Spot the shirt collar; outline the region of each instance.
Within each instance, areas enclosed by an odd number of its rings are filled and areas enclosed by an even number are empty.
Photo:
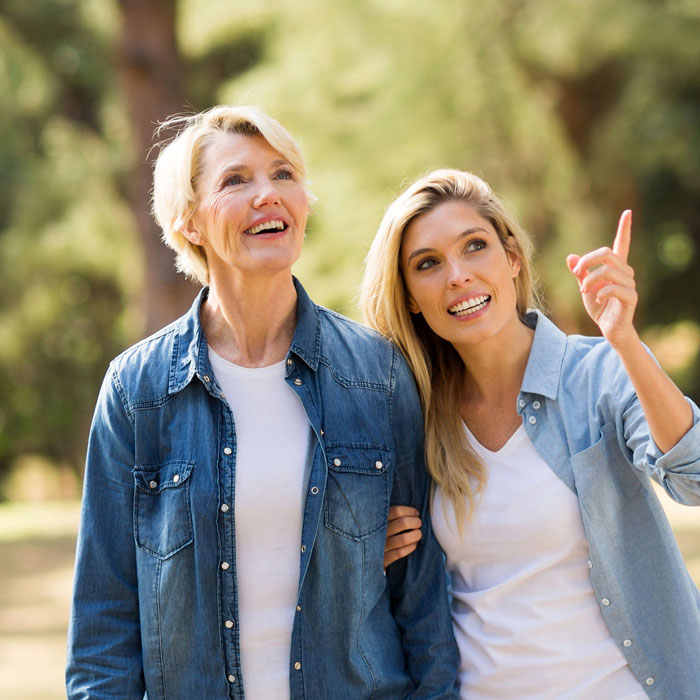
[[[526,320],[527,325],[534,328],[535,332],[522,384],[521,391],[541,395],[551,399],[556,399],[560,380],[561,371],[566,345],[566,335],[560,330],[543,314],[539,310],[528,312]]]
[[[202,304],[208,295],[208,287],[204,287],[198,294],[188,312],[175,322],[175,329],[170,369],[168,390],[170,394],[177,393],[190,383],[195,374],[206,379],[213,374],[209,360],[207,342],[201,323],[200,312]],[[299,281],[294,277],[294,283],[297,294],[297,317],[295,331],[290,349],[312,369],[317,371],[320,354],[320,324],[318,307],[313,303]]]

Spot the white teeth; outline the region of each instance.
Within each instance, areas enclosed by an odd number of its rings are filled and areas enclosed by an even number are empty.
[[[466,301],[461,302],[449,308],[448,312],[452,314],[465,315],[470,314],[484,307],[487,301],[489,301],[490,297],[485,295],[474,297]]]
[[[244,232],[247,234],[255,234],[263,230],[267,230],[272,229],[281,230],[285,228],[285,223],[281,220],[273,220],[251,227]]]

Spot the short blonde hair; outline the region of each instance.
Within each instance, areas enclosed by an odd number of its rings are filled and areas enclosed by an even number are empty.
[[[161,229],[164,242],[176,252],[176,268],[205,286],[209,281],[209,272],[204,248],[190,242],[183,233],[190,221],[198,205],[197,183],[203,168],[203,156],[207,147],[219,133],[229,133],[260,136],[290,164],[307,191],[309,202],[315,199],[308,189],[305,160],[297,143],[281,124],[256,107],[220,105],[194,115],[172,117],[160,124],[158,131],[175,128],[180,131],[160,152],[154,168],[152,207],[154,216]]]
[[[458,170],[442,169],[430,173],[409,186],[387,209],[367,256],[361,292],[361,305],[365,322],[391,340],[400,348],[415,376],[425,418],[425,450],[427,466],[434,483],[440,485],[454,508],[460,528],[486,478],[482,464],[467,442],[458,409],[464,369],[461,359],[451,344],[434,333],[420,315],[411,314],[408,308],[406,291],[400,264],[401,248],[405,231],[411,222],[445,202],[460,201],[469,205],[493,226],[505,250],[519,261],[520,269],[514,281],[517,313],[523,321],[527,310],[540,305],[532,262],[532,245],[530,239],[485,181],[474,174]]]

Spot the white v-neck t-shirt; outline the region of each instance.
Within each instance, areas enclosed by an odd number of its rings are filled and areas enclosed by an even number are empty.
[[[461,655],[460,676],[461,699],[475,700],[644,700],[648,697],[634,677],[603,620],[590,580],[588,566],[589,552],[577,497],[538,455],[522,424],[501,449],[493,452],[480,445],[465,425],[471,446],[485,463],[488,477],[485,489],[476,503],[473,519],[465,523],[461,541],[451,506],[444,515],[442,490],[436,487],[431,510],[434,532],[446,555],[446,565],[451,577],[453,625]]]
[[[213,371],[233,413],[236,435],[235,484],[235,573],[237,582],[240,650],[245,696],[253,700],[283,700],[290,698],[289,675],[292,631],[297,601],[300,570],[300,549],[303,511],[311,444],[311,428],[300,400],[285,381],[285,361],[261,368],[244,368],[228,362],[209,348],[209,356]]]

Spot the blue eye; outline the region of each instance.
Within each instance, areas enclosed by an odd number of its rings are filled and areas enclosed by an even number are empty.
[[[420,270],[425,270],[429,269],[438,264],[434,258],[426,258],[419,262],[415,269]]]
[[[232,175],[225,178],[223,182],[224,186],[229,186],[241,184],[243,182],[242,178],[238,175]]]
[[[278,171],[276,175],[277,179],[281,179],[288,180],[294,179],[294,175],[292,171],[287,169],[282,169]]]
[[[480,250],[486,247],[486,242],[481,239],[473,239],[466,244],[465,250],[471,252]]]

